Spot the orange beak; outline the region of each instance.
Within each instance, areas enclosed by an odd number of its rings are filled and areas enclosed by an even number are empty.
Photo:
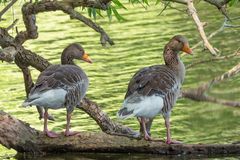
[[[82,57],[82,61],[83,60],[89,63],[92,63],[92,61],[88,54],[84,53]]]
[[[187,43],[185,43],[182,49],[183,52],[190,54],[192,54],[192,50]]]

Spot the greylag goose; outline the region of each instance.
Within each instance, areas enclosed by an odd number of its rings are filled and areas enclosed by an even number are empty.
[[[118,118],[123,119],[133,117],[137,117],[141,126],[143,127],[144,139],[151,140],[151,138],[148,133],[146,129],[146,124],[147,119],[153,119],[157,114],[162,114],[165,120],[165,124],[167,131],[167,137],[166,144],[177,143],[179,142],[171,140],[170,131],[170,119],[171,111],[179,95],[181,86],[184,80],[185,74],[185,68],[183,63],[179,57],[179,51],[183,51],[191,55],[192,51],[189,47],[187,39],[180,35],[178,35],[173,37],[165,47],[163,55],[165,63],[165,65],[156,65],[140,69],[133,77],[130,81],[128,87],[122,107],[117,114]]]
[[[58,136],[58,134],[54,132],[48,130],[47,122],[48,116],[48,109],[57,109],[66,107],[67,113],[67,118],[66,116],[67,121],[65,133],[65,136],[71,136],[77,134],[78,132],[69,132],[71,115],[73,111],[75,106],[80,105],[81,100],[85,95],[88,87],[89,81],[87,76],[81,68],[74,64],[73,60],[76,59],[82,60],[87,62],[92,63],[92,62],[88,55],[85,53],[83,48],[79,45],[74,43],[65,48],[61,56],[61,65],[52,65],[50,66],[40,74],[34,86],[31,90],[27,99],[24,101],[23,106],[30,106],[32,105],[43,106],[44,110],[45,110],[44,115],[44,128],[43,132],[49,137],[53,138]]]

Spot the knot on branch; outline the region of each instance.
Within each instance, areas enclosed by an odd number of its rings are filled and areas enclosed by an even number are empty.
[[[5,48],[1,51],[0,52],[0,60],[5,61],[10,63],[11,62],[15,60],[15,56],[17,53],[17,51],[15,47],[11,46]]]

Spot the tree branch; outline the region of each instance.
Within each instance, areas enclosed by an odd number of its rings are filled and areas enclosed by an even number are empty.
[[[225,60],[235,57],[240,56],[240,54],[239,50],[234,53],[229,55],[216,57],[213,57],[209,59],[205,60],[200,60],[186,66],[186,69],[188,69],[192,67],[200,64],[207,63],[220,60]]]
[[[240,144],[209,144],[205,145],[199,144],[188,144],[168,145],[163,142],[159,141],[152,141],[138,140],[125,137],[108,135],[100,132],[96,133],[81,132],[79,136],[66,137],[62,135],[59,137],[54,139],[46,137],[41,131],[36,130],[32,128],[27,124],[17,119],[2,111],[0,111],[0,143],[6,147],[14,149],[20,153],[37,154],[63,152],[110,152],[114,153],[118,152],[125,153],[148,153],[166,155],[190,154],[195,155],[203,154],[207,155],[226,154],[240,154]]]
[[[164,1],[168,1],[177,3],[187,5],[187,0],[162,0]]]
[[[87,18],[79,13],[73,9],[69,8],[64,8],[63,11],[68,14],[69,14],[71,18],[77,19],[81,21],[88,26],[101,34],[100,41],[103,46],[105,46],[107,42],[111,45],[114,45],[114,43],[102,28],[92,21],[91,19]]]
[[[2,16],[14,5],[17,0],[12,0],[6,7],[1,10],[3,11],[0,11],[0,22],[2,20]]]
[[[48,11],[58,9],[71,13],[76,14],[72,16],[82,17],[70,7],[65,8],[67,6],[59,5],[55,0],[54,2],[50,1],[46,1],[40,2],[34,5],[28,3],[24,5],[23,9],[23,13],[26,13],[24,17],[26,25],[27,31],[19,33],[19,34],[15,39],[10,35],[8,33],[6,29],[0,27],[0,37],[2,37],[0,40],[0,44],[3,50],[0,54],[0,59],[9,62],[14,60],[23,73],[26,92],[27,94],[33,85],[31,74],[28,68],[30,66],[34,67],[41,72],[51,65],[49,62],[42,57],[24,48],[22,45],[23,42],[30,37],[35,38],[37,34],[37,26],[35,25],[35,21],[33,13],[37,13],[41,11]],[[92,117],[99,125],[102,130],[107,133],[111,134],[128,136],[129,137],[136,137],[140,135],[131,129],[125,126],[116,123],[111,120],[101,109],[97,104],[85,98],[83,101],[83,106],[79,109],[82,109]],[[89,26],[93,27],[102,34],[102,37],[106,37],[110,39],[104,31],[103,29],[98,26],[93,24],[93,22],[89,20]],[[84,17],[82,21],[85,21]],[[10,50],[12,52],[6,52]]]
[[[189,14],[191,15],[196,25],[200,35],[204,43],[204,46],[209,50],[211,54],[216,56],[217,54],[216,50],[215,50],[209,42],[204,31],[202,24],[197,14],[197,12],[193,4],[193,0],[187,0],[187,5]]]
[[[18,20],[19,19],[15,19],[12,24],[7,27],[6,30],[9,31],[11,29],[17,24]]]
[[[203,0],[206,2],[212,5],[213,5],[218,8],[219,12],[220,11],[229,21],[230,19],[227,14],[226,9],[226,4],[230,2],[230,0]]]
[[[52,11],[61,10],[65,13],[69,14],[71,18],[74,18],[79,20],[101,34],[101,39],[100,37],[101,43],[102,45],[106,45],[107,42],[111,45],[115,44],[113,42],[102,28],[92,21],[74,10],[75,9],[72,8],[81,6],[82,7],[100,7],[100,5],[104,4],[106,4],[100,1],[83,0],[73,1],[68,1],[70,0],[60,2],[53,0],[55,1],[42,1],[34,3],[25,3],[22,8],[23,20],[27,31],[21,32],[15,38],[17,43],[22,44],[27,40],[30,39],[36,39],[38,36],[37,28],[36,23],[36,14],[43,12],[47,12]]]
[[[228,106],[235,107],[240,107],[240,101],[232,101],[224,100],[212,97],[206,94],[206,93],[212,85],[222,82],[222,81],[232,77],[236,75],[240,72],[240,63],[238,64],[223,74],[212,79],[211,81],[204,83],[197,88],[193,89],[183,90],[181,96],[187,98],[198,101],[205,101],[212,102]]]
[[[240,25],[233,25],[228,23],[229,21],[226,17],[221,27],[215,31],[210,34],[207,38],[209,40],[216,35],[221,32],[226,28],[239,28],[240,26]],[[198,46],[202,44],[202,41],[199,42],[192,47],[193,50],[198,47]],[[236,18],[232,18],[231,21],[232,22],[234,20],[239,19],[239,17],[234,17]]]

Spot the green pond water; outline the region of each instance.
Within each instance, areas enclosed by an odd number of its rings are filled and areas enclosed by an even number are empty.
[[[97,23],[101,25],[114,41],[115,45],[110,47],[104,48],[99,44],[100,35],[77,20],[70,20],[69,17],[61,12],[55,12],[40,14],[36,17],[39,30],[39,39],[27,41],[23,46],[37,53],[55,64],[60,63],[60,52],[69,44],[75,42],[81,43],[94,61],[92,65],[82,62],[75,62],[85,70],[90,80],[90,86],[87,93],[87,97],[97,102],[108,115],[114,120],[129,126],[138,131],[139,125],[135,118],[122,121],[116,119],[116,113],[122,104],[123,100],[129,80],[137,70],[143,67],[163,63],[162,55],[163,47],[173,35],[180,34],[185,35],[189,40],[191,47],[198,42],[200,38],[192,19],[186,14],[173,9],[166,10],[161,16],[157,16],[164,6],[159,5],[158,6],[152,5],[145,9],[139,5],[127,5],[128,10],[120,10],[120,13],[128,20],[125,22],[118,22],[114,17],[111,22],[106,18],[98,18]],[[171,117],[172,127],[172,137],[186,143],[229,143],[240,141],[240,109],[210,103],[193,101],[188,99],[179,99],[174,109]],[[25,98],[25,94],[22,74],[15,64],[9,64],[5,62],[0,64],[0,109],[22,120],[27,122],[33,127],[42,131],[43,125],[43,121],[38,120],[38,114],[35,107],[27,108],[22,108],[21,105]],[[239,63],[240,58],[235,57],[224,61],[219,61],[197,65],[187,70],[185,81],[183,87],[185,89],[197,86],[223,73],[235,65]],[[225,55],[231,54],[240,47],[240,28],[227,28],[212,39],[211,43]],[[238,75],[222,83],[213,86],[209,93],[216,97],[231,100],[240,100],[240,76]],[[209,23],[205,30],[208,35],[216,30],[222,25],[223,17],[216,9],[201,2],[198,7],[201,20]],[[72,158],[73,155],[64,154],[59,156],[55,155],[46,157],[46,159],[76,159],[80,158],[87,159],[157,159],[160,156],[156,156],[117,154],[100,154],[96,155],[88,154],[80,154]],[[81,131],[100,132],[100,127],[84,112],[76,109],[73,114],[71,124],[73,130]],[[55,122],[49,122],[49,128],[55,131],[60,132],[65,128],[65,109],[59,110],[50,110],[50,112],[55,118]],[[182,59],[186,65],[193,63],[199,60],[211,58],[211,55],[200,47],[194,50],[194,56],[183,56]],[[163,118],[159,115],[154,121],[152,128],[152,134],[154,138],[158,138],[165,139],[165,130]],[[13,17],[21,19],[20,7],[24,1],[20,1],[5,17],[7,21],[1,22],[1,27],[6,26],[11,23]],[[15,157],[16,152],[0,146],[0,159],[18,159]],[[230,9],[229,15],[232,17],[240,16],[239,5]],[[34,81],[40,73],[33,68],[31,69]],[[24,29],[21,20],[18,25],[19,31]],[[160,157],[166,159],[179,159],[176,157]],[[240,158],[235,156],[227,159],[236,159]],[[16,31],[10,31],[14,36]],[[240,24],[240,20],[233,23]],[[181,6],[177,6],[184,10]]]

